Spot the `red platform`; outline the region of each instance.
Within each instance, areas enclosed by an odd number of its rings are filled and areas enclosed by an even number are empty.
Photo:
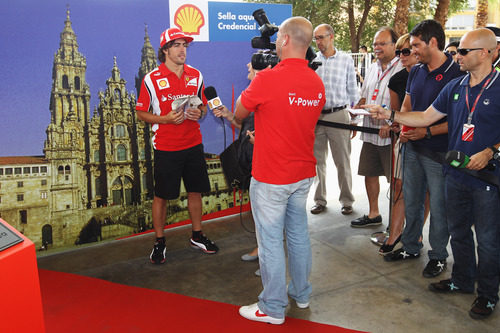
[[[25,240],[0,252],[0,332],[5,333],[19,333],[30,332],[43,333],[45,330],[37,264],[35,246],[33,242],[28,239],[7,223],[0,218],[0,223]]]

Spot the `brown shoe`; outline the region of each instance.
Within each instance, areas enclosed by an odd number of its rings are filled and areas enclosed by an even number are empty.
[[[353,211],[353,207],[351,206],[343,206],[341,209],[341,213],[344,215],[348,215],[352,213]]]
[[[325,206],[317,204],[313,206],[310,212],[313,214],[318,214],[322,213],[325,209]]]

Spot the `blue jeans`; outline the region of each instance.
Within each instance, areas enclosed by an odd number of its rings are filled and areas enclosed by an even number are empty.
[[[452,281],[461,288],[473,292],[475,279],[478,283],[477,291],[479,296],[483,296],[493,301],[498,301],[500,262],[500,197],[498,189],[493,186],[478,188],[471,188],[455,181],[449,174],[446,178],[446,196],[448,212],[449,229],[451,237],[451,245],[454,258],[454,263],[452,273]],[[474,226],[477,242],[478,261],[476,266],[476,256],[474,238],[471,226]]]
[[[422,234],[424,222],[424,205],[427,189],[430,195],[430,216],[429,241],[431,248],[428,252],[429,259],[443,260],[448,257],[447,247],[449,236],[446,214],[444,187],[444,178],[442,165],[421,154],[416,152],[410,141],[404,145],[403,164],[403,192],[404,196],[406,224],[402,236],[403,249],[412,254],[418,253],[423,246],[419,239]]]
[[[259,250],[259,261],[263,290],[259,296],[259,309],[269,316],[277,318],[284,318],[288,301],[286,281],[286,261],[284,249],[284,233],[285,231],[288,256],[290,282],[288,289],[288,295],[300,303],[308,303],[312,290],[309,278],[311,269],[312,257],[308,228],[306,206],[307,197],[313,178],[308,178],[292,184],[282,185],[276,185],[260,182],[252,178],[250,188],[250,197],[253,215],[256,227],[256,233]]]

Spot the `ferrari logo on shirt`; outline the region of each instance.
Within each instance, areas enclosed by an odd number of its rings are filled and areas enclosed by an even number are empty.
[[[165,89],[170,87],[168,80],[165,78],[161,78],[156,81],[158,86],[160,90]]]
[[[195,86],[199,85],[197,83],[197,78],[192,78],[186,77],[186,86]]]

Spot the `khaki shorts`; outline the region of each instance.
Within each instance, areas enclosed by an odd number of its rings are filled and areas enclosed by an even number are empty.
[[[391,176],[391,145],[381,146],[374,145],[370,143],[364,142],[361,150],[358,171],[358,175],[369,177],[374,177],[385,176],[388,182],[390,182]]]

